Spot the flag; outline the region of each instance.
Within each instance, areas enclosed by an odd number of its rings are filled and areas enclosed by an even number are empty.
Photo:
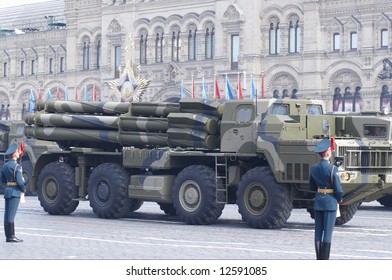
[[[184,81],[182,78],[181,85],[180,94],[180,98],[184,98]]]
[[[89,98],[88,97],[87,85],[85,85],[84,96],[84,101],[88,101]]]
[[[29,105],[28,112],[34,112],[35,102],[35,96],[33,91],[31,88],[29,98]]]
[[[207,99],[207,95],[206,90],[205,79],[203,75],[202,82],[202,99]]]
[[[74,93],[75,100],[78,100],[78,95],[77,86],[75,86],[75,95]]]
[[[59,86],[57,86],[57,90],[56,94],[57,100],[60,100],[61,98],[60,89],[59,91]]]
[[[264,98],[264,87],[265,89],[264,80],[264,71],[262,71],[262,92],[261,90],[262,96],[260,97]]]
[[[66,85],[65,89],[64,100],[69,100],[69,97],[68,88]]]
[[[22,155],[23,157],[24,151],[24,141],[22,140],[19,144],[18,150],[21,157]]]
[[[256,92],[255,85],[253,77],[253,74],[251,74],[251,96],[250,94],[251,99],[255,99],[256,97]]]
[[[191,92],[192,96],[191,94],[193,100],[194,97],[195,99],[195,90],[194,83],[194,79],[192,76],[192,85]]]
[[[41,100],[42,98],[42,92],[40,88],[39,87],[38,96],[38,100]]]
[[[96,101],[97,99],[96,87],[94,83],[93,90],[93,101]]]
[[[47,92],[46,99],[48,100],[52,98],[52,96],[51,92],[49,88],[47,88]]]
[[[243,95],[241,83],[240,78],[240,73],[238,73],[237,88],[237,99],[243,99]]]
[[[226,74],[226,83],[225,81],[226,87],[226,98],[227,100],[232,99],[234,99],[234,97],[230,84],[229,80]]]
[[[214,92],[214,96],[216,99],[220,99],[221,98],[220,95],[220,91],[218,81],[216,77],[216,76],[214,77],[215,81]]]

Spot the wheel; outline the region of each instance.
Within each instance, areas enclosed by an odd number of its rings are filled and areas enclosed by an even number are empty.
[[[134,212],[136,211],[143,205],[144,201],[137,199],[129,198],[128,200],[129,208],[129,212]]]
[[[33,170],[33,167],[30,161],[31,160],[25,160],[21,162],[22,170],[22,175],[25,183],[26,189],[26,195],[30,196],[35,195],[37,195],[37,193],[31,191],[31,182]]]
[[[237,195],[237,203],[242,219],[254,228],[279,228],[283,227],[290,216],[292,208],[292,203],[290,195],[290,189],[286,186],[277,183],[269,167],[257,167],[248,171],[241,179],[238,186]]]
[[[37,184],[38,190],[38,198],[43,209],[51,215],[68,215],[75,211],[80,201],[72,200],[78,198],[78,189],[75,185],[74,179],[75,177],[74,169],[68,164],[59,162],[52,162],[44,167],[39,175]]]
[[[225,205],[216,202],[216,180],[214,171],[210,167],[199,165],[194,165],[185,168],[178,174],[175,180],[173,188],[173,204],[177,214],[183,222],[190,224],[201,225],[214,223],[220,216]],[[220,179],[217,185],[221,185]]]
[[[176,210],[174,207],[175,206],[171,203],[165,203],[159,202],[158,205],[159,205],[161,210],[166,214],[170,216],[175,216],[177,215]]]
[[[377,200],[380,204],[386,207],[392,207],[392,195],[387,195]]]
[[[350,205],[341,205],[340,208],[340,217],[337,217],[336,220],[335,225],[342,225],[350,221],[356,212],[361,203],[359,203],[361,202]]]
[[[128,195],[128,189],[130,177],[128,173],[121,165],[113,163],[104,163],[93,169],[93,170],[88,181],[88,196],[90,203],[90,205],[95,213],[102,218],[118,218],[126,216],[130,212],[131,206]]]

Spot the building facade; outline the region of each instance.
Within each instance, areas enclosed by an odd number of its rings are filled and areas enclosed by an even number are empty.
[[[258,97],[299,98],[321,99],[325,101],[328,111],[380,110],[382,106],[390,106],[392,83],[392,64],[390,60],[392,47],[392,2],[385,0],[311,0],[303,1],[241,0],[144,0],[54,0],[46,2],[22,6],[12,9],[0,9],[0,102],[10,118],[15,119],[21,118],[22,109],[26,110],[31,90],[38,99],[39,91],[45,99],[49,90],[54,98],[64,99],[66,92],[70,99],[84,99],[85,91],[90,101],[95,88],[98,100],[120,100],[121,95],[111,82],[116,81],[121,84],[126,69],[132,69],[136,76],[151,81],[142,97],[143,101],[163,101],[180,96],[182,81],[185,95],[191,97],[193,87],[195,97],[201,97],[204,88],[207,96],[213,97],[216,80],[220,89],[220,96],[225,96],[226,79],[235,92],[239,81],[244,98],[250,98],[253,79]],[[11,24],[7,17],[15,19]]]

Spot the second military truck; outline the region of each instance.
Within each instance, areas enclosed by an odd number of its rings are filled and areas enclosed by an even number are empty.
[[[62,151],[48,151],[39,156],[33,171],[33,188],[37,187],[40,204],[47,213],[55,215],[70,214],[76,209],[80,200],[88,199],[94,212],[101,218],[118,218],[138,209],[144,200],[157,202],[165,213],[176,215],[187,224],[213,224],[220,216],[225,204],[237,204],[243,220],[255,228],[279,228],[284,226],[294,208],[303,208],[312,213],[314,193],[309,190],[308,182],[311,165],[319,161],[319,156],[312,151],[322,138],[334,136],[335,153],[334,157],[345,194],[337,224],[343,224],[352,218],[360,202],[376,200],[392,192],[391,119],[381,114],[371,117],[360,114],[326,114],[322,101],[285,99],[235,100],[217,100],[183,99],[176,103],[126,103],[104,102],[50,101],[37,103],[37,113],[29,115],[26,119],[25,135],[30,138],[54,141],[61,147]],[[370,134],[377,128],[383,131],[383,136]]]

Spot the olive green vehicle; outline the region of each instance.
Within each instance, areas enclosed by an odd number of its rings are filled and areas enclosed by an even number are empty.
[[[361,202],[376,200],[392,193],[391,118],[385,115],[347,114],[326,114],[323,101],[287,99],[234,100],[217,100],[183,99],[176,103],[136,103],[53,101],[41,102],[37,104],[38,113],[27,115],[25,133],[28,138],[55,141],[61,147],[61,151],[46,151],[38,159],[33,169],[32,189],[37,190],[41,205],[46,212],[53,215],[70,214],[76,209],[80,200],[88,199],[93,211],[101,218],[114,218],[123,217],[139,208],[145,200],[157,202],[166,214],[176,215],[187,224],[212,224],[220,217],[225,204],[237,204],[243,220],[255,228],[279,228],[284,226],[294,208],[303,208],[312,213],[314,193],[309,190],[308,182],[311,165],[319,161],[319,155],[313,152],[314,147],[325,137],[336,136],[334,158],[345,194],[337,224],[344,224],[352,218]],[[375,130],[382,130],[380,135],[375,134]]]
[[[27,195],[34,195],[35,193],[31,191],[31,178],[33,170],[33,166],[40,154],[48,149],[55,148],[59,149],[56,143],[52,142],[30,139],[25,138],[24,133],[24,129],[26,125],[24,121],[0,121],[0,171],[6,159],[8,159],[5,155],[5,153],[10,144],[14,142],[19,143],[22,141],[24,142],[24,154],[20,160],[20,163],[22,167],[24,180],[27,184]],[[4,187],[0,185],[0,193],[4,193]]]

